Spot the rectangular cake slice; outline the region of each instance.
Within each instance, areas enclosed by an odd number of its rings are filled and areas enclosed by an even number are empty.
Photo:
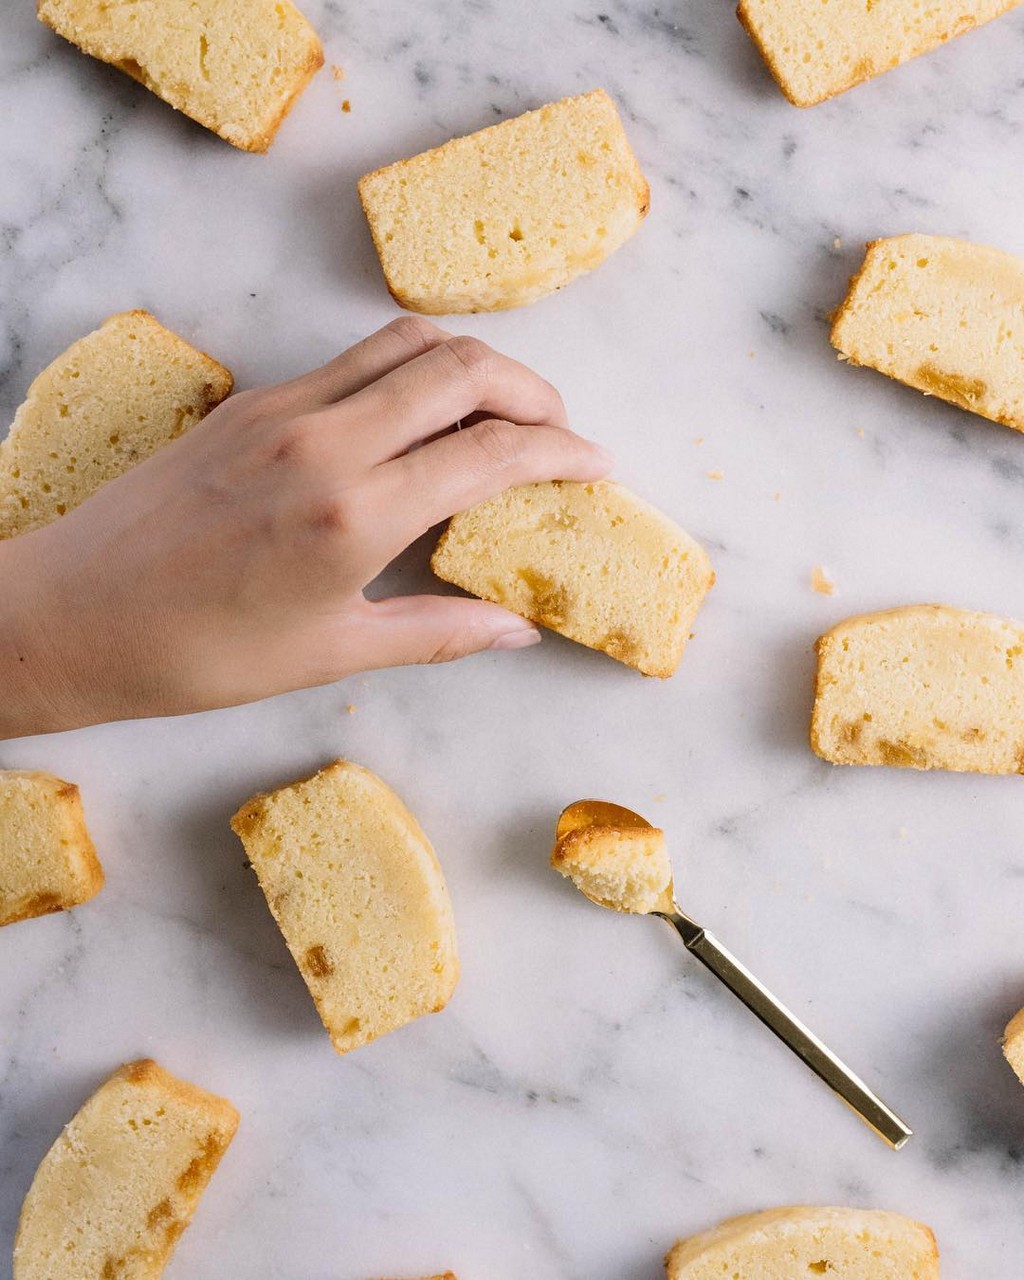
[[[935,1237],[928,1227],[893,1212],[835,1207],[794,1206],[772,1209],[731,1219],[710,1230],[680,1241],[666,1257],[667,1280],[797,1280],[821,1275],[842,1280],[939,1280],[939,1260]]]
[[[38,17],[52,29],[90,55],[120,68],[168,103],[244,151],[267,151],[283,118],[323,62],[323,50],[315,31],[289,0],[38,0]]]
[[[339,760],[310,778],[249,800],[232,818],[232,828],[241,839],[283,936],[304,978],[337,1053],[345,1053],[426,1014],[444,1009],[454,989],[459,971],[451,904],[441,868],[428,838],[396,794],[378,777],[358,765]]]
[[[0,926],[58,911],[66,910],[90,900],[103,887],[104,875],[86,825],[78,786],[43,771],[0,770]]]
[[[811,745],[817,754],[836,764],[883,765],[996,774],[1024,773],[1024,625],[995,616],[938,605],[915,605],[847,619],[819,638],[817,686],[811,729]]]
[[[231,392],[232,376],[228,370],[163,326],[147,311],[132,311],[111,316],[99,328],[73,344],[34,379],[0,450],[0,537],[11,537],[45,525],[78,505],[103,484],[121,474],[191,428]]]
[[[670,677],[677,668],[700,605],[715,579],[704,548],[666,516],[616,483],[554,482],[515,487],[454,517],[438,543],[430,564],[441,578],[590,647],[598,649],[648,675]]]
[[[14,1249],[13,1280],[140,1280],[159,1277],[238,1126],[238,1113],[228,1101],[172,1075],[147,1058],[121,1066],[82,1106],[43,1158],[23,1204]]]
[[[871,242],[862,266],[833,322],[831,340],[843,359],[852,364],[868,366],[921,391],[1018,430],[1024,430],[1024,260],[998,250],[947,237],[909,234]]]
[[[519,306],[539,299],[598,266],[636,231],[649,208],[649,188],[631,149],[613,101],[602,89],[556,102],[367,174],[359,182],[359,192],[390,292],[403,307],[423,313],[441,314],[489,311]]]
[[[1022,0],[914,0],[913,4],[902,0],[740,0],[737,13],[786,97],[798,107],[816,104],[932,49],[1014,8]]]

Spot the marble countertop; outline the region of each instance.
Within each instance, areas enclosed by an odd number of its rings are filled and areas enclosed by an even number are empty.
[[[652,189],[652,214],[637,236],[596,273],[529,309],[454,322],[541,370],[563,390],[574,424],[617,451],[620,478],[675,517],[710,549],[718,576],[678,676],[663,684],[549,635],[537,650],[477,657],[455,667],[390,671],[236,710],[2,744],[0,766],[46,768],[79,782],[109,882],[91,906],[0,931],[0,1275],[32,1171],[66,1119],[116,1063],[144,1054],[235,1101],[243,1124],[167,1274],[175,1277],[353,1280],[453,1268],[463,1280],[656,1280],[666,1246],[726,1215],[786,1202],[840,1203],[898,1209],[935,1227],[949,1280],[1016,1277],[1024,1244],[1024,1094],[999,1054],[1001,1027],[1024,1002],[1024,787],[1014,779],[829,768],[806,747],[815,636],[848,613],[930,599],[1024,617],[1024,442],[1015,434],[835,360],[825,325],[868,238],[910,230],[955,234],[1023,253],[1024,10],[832,102],[801,113],[782,100],[725,0],[716,3],[440,0],[430,6],[305,0],[331,63],[300,100],[267,157],[240,154],[36,24],[27,0],[0,14],[0,419],[8,421],[33,374],[110,311],[145,306],[232,368],[242,388],[304,371],[394,316],[354,193],[365,170],[546,101],[602,84],[617,100]],[[226,820],[242,800],[343,754],[374,768],[402,794],[436,844],[454,899],[465,976],[449,1009],[344,1058],[336,1058]],[[918,1132],[903,1152],[892,1154],[694,962],[660,923],[598,912],[546,868],[553,821],[561,805],[589,793],[641,809],[669,832],[681,899],[868,1079]],[[390,570],[388,584],[404,591],[429,581],[423,543]],[[809,589],[817,563],[836,579],[831,599]]]

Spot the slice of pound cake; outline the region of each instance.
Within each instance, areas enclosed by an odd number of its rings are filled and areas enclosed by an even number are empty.
[[[1003,1044],[1003,1051],[1007,1061],[1023,1085],[1024,1083],[1024,1008],[1011,1019],[1005,1030]]]
[[[816,104],[932,49],[1014,8],[1022,0],[930,0],[926,3],[889,0],[745,0],[740,0],[737,12],[786,97],[798,107]]]
[[[323,62],[323,50],[314,29],[288,0],[99,0],[37,0],[38,17],[60,35],[94,57],[117,66],[174,107],[243,150],[262,153],[268,149],[283,118]]]
[[[230,393],[233,379],[228,370],[163,326],[146,311],[132,311],[112,316],[98,329],[73,344],[34,380],[0,449],[0,537],[10,537],[45,525],[83,501],[104,483],[120,475],[193,426]]]
[[[911,234],[870,242],[864,262],[834,320],[830,339],[843,360],[872,368],[931,395],[1018,430],[1024,430],[1024,261],[998,250],[947,237]]]
[[[441,578],[590,647],[598,649],[650,676],[669,677],[675,672],[700,605],[715,579],[707,555],[699,544],[667,517],[617,484],[554,481],[515,488],[455,516],[438,543],[431,562],[434,572]]]
[[[104,875],[86,826],[78,787],[50,774],[36,771],[0,771],[0,926],[74,907],[89,900],[103,887]]]
[[[452,995],[459,973],[451,905],[441,868],[425,834],[394,792],[374,774],[357,765],[340,760],[308,779],[250,800],[231,818],[290,950],[304,978],[336,1051],[344,1054],[423,1015],[443,1009]]]
[[[24,1202],[15,1241],[13,1280],[153,1280],[161,1275],[178,1238],[189,1223],[202,1194],[236,1131],[239,1116],[230,1102],[173,1076],[149,1059],[129,1063],[114,1073],[80,1109],[42,1160]]]
[[[664,833],[655,827],[626,828],[593,824],[570,831],[556,842],[551,858],[552,867],[575,884],[584,895],[599,905],[621,912],[648,913],[669,905],[665,900],[672,874]]]
[[[773,1209],[728,1220],[713,1229],[678,1242],[666,1258],[667,1280],[785,1280],[822,1275],[838,1280],[939,1280],[939,1262],[935,1237],[928,1227],[896,1213],[843,1208],[798,1206]]]
[[[556,102],[368,174],[359,182],[359,192],[390,293],[405,308],[430,314],[490,311],[520,306],[545,296],[599,265],[637,230],[649,208],[649,189],[627,139],[613,101],[602,89]]]
[[[810,736],[814,752],[835,764],[886,765],[995,774],[1024,773],[1024,623],[941,605],[916,605],[847,619],[819,639],[817,686]]]

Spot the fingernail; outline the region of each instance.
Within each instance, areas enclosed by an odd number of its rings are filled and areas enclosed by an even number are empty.
[[[609,468],[614,467],[615,463],[615,458],[611,451],[600,445],[594,444],[595,451],[599,456],[600,460],[604,462]]]
[[[499,636],[488,646],[488,651],[518,649],[535,645],[541,641],[541,635],[538,629],[532,628],[526,628],[508,632]]]

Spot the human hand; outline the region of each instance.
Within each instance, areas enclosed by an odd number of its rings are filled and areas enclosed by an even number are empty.
[[[189,432],[52,524],[0,545],[0,737],[59,730],[102,721],[189,712],[246,702],[294,688],[328,683],[360,670],[457,658],[480,650],[518,648],[540,639],[535,627],[496,605],[476,600],[428,595],[369,602],[363,589],[407,546],[444,518],[514,485],[552,479],[595,480],[612,466],[604,451],[570,432],[558,393],[535,373],[470,337],[453,337],[424,320],[404,316],[314,372],[278,386],[234,394]],[[474,425],[441,435],[452,423],[471,417]]]

